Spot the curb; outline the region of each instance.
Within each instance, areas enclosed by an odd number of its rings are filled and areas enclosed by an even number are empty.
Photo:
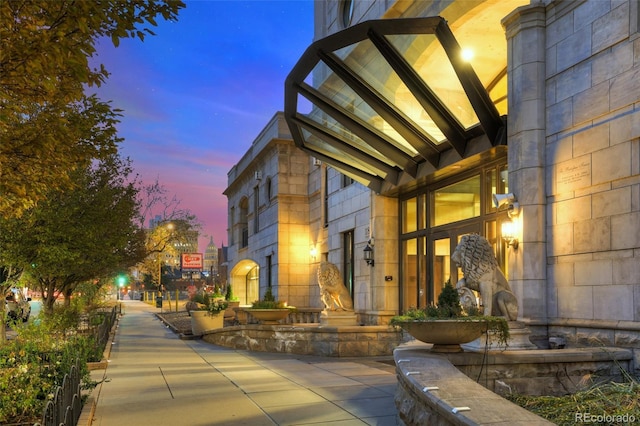
[[[202,338],[202,336],[198,336],[191,334],[180,332],[178,328],[164,318],[161,313],[155,313],[154,315],[174,333],[178,335],[181,340],[197,340]]]

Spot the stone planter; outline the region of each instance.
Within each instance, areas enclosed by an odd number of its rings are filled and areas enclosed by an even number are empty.
[[[488,328],[488,323],[480,320],[467,320],[443,319],[441,320],[411,321],[403,322],[396,324],[401,327],[416,339],[425,343],[433,344],[432,352],[462,352],[461,344],[470,342],[480,337]]]
[[[279,321],[286,318],[289,315],[290,311],[289,309],[254,309],[252,308],[245,311],[249,313],[263,324],[271,325],[275,324],[279,324]]]
[[[191,321],[192,331],[193,335],[202,335],[203,332],[216,329],[223,328],[224,322],[224,318],[223,311],[219,313],[211,315],[208,311],[191,311]]]

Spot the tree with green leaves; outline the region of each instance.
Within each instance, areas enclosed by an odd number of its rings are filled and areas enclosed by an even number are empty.
[[[143,41],[145,36],[154,34],[150,28],[157,25],[156,18],[176,22],[178,11],[186,5],[182,1],[166,0],[150,0],[143,2],[134,0],[77,1],[65,0],[3,0],[0,4],[0,91],[0,166],[0,217],[17,217],[43,199],[50,190],[72,188],[72,173],[77,169],[84,169],[94,160],[108,157],[116,151],[117,138],[94,137],[87,129],[96,129],[98,118],[114,122],[119,111],[111,111],[109,105],[85,94],[86,86],[99,86],[109,74],[103,65],[92,68],[88,60],[95,54],[97,41],[102,38],[110,38],[116,47],[122,38],[138,38]],[[111,128],[106,122],[107,131]]]
[[[171,266],[165,264],[163,258],[167,256],[176,259],[180,254],[182,248],[191,246],[194,241],[197,242],[198,233],[201,226],[196,217],[187,210],[179,210],[180,214],[176,213],[172,216],[162,217],[161,221],[153,228],[146,231],[146,247],[147,257],[136,265],[138,272],[150,278],[145,281],[148,289],[151,282],[160,283],[159,274],[165,275],[167,271]],[[163,280],[163,284],[168,284]]]
[[[47,198],[18,218],[0,219],[0,256],[4,263],[17,266],[23,270],[23,278],[42,293],[45,312],[52,313],[54,302],[63,294],[66,302],[79,284],[93,280],[98,286],[106,277],[112,277],[141,261],[146,255],[144,230],[138,226],[139,202],[137,198],[137,182],[130,179],[132,172],[129,161],[114,155],[72,174],[74,190],[54,190],[47,192]]]
[[[0,124],[0,235],[6,244],[18,242],[22,234],[31,238],[37,237],[29,227],[45,225],[36,219],[40,212],[31,210],[45,199],[50,210],[55,200],[46,199],[53,194],[65,194],[77,189],[76,176],[88,169],[94,161],[106,161],[117,152],[117,146],[121,141],[116,135],[115,127],[120,111],[113,111],[109,104],[85,94],[85,87],[98,86],[109,76],[103,64],[92,68],[89,61],[95,54],[97,40],[109,37],[116,47],[122,38],[137,38],[143,41],[146,35],[153,35],[152,27],[157,25],[157,18],[176,22],[178,11],[186,5],[178,0],[149,0],[142,2],[135,0],[77,1],[65,0],[2,0],[0,5]],[[13,247],[0,244],[0,294],[16,283],[25,270],[30,273],[44,268],[43,264],[18,262],[9,256]],[[40,247],[41,241],[35,241],[38,245],[32,248],[38,255],[55,254],[57,247]],[[28,215],[21,224],[17,221],[26,211]],[[4,318],[4,303],[0,307],[0,319]],[[4,340],[4,328],[1,329],[0,340]]]

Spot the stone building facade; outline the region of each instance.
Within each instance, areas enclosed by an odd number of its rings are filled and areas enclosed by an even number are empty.
[[[282,113],[276,113],[242,158],[228,173],[228,186],[224,193],[228,198],[229,245],[227,249],[227,263],[229,283],[242,304],[248,304],[263,297],[267,288],[271,287],[274,295],[292,305],[301,306],[313,306],[312,297],[320,294],[312,284],[312,265],[310,261],[310,229],[315,225],[311,225],[310,201],[313,197],[309,188],[310,157],[294,145]]]
[[[300,306],[320,306],[315,275],[318,262],[325,259],[339,266],[362,324],[385,324],[391,316],[412,307],[433,303],[446,280],[457,281],[462,274],[450,258],[460,236],[478,232],[490,241],[520,304],[519,318],[533,330],[533,340],[542,347],[549,336],[561,336],[578,345],[595,341],[636,349],[640,343],[640,14],[637,0],[540,1],[517,0],[439,1],[367,1],[329,0],[315,3],[315,40],[286,80],[284,114],[278,113],[239,163],[229,172],[229,260],[231,280],[244,266],[259,266],[253,298],[271,284],[280,297]],[[476,55],[466,63],[456,56],[468,47]],[[373,265],[364,262],[364,247],[373,249]],[[267,177],[271,202],[264,198]],[[244,247],[243,230],[249,231]]]

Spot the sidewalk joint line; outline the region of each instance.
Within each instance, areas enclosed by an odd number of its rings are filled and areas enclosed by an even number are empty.
[[[161,374],[165,383],[170,394],[172,399],[176,399],[175,398],[172,392],[167,380],[161,367],[160,366],[158,367]]]

